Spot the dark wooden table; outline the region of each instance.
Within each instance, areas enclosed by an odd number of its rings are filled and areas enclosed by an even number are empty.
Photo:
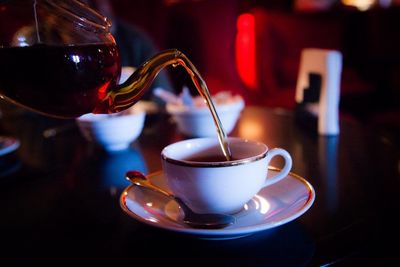
[[[296,123],[293,113],[257,107],[247,107],[231,136],[236,136],[263,141],[271,147],[282,147],[290,152],[294,161],[292,171],[308,180],[316,190],[316,198],[312,207],[298,219],[279,227],[236,240],[212,241],[193,238],[148,226],[134,220],[123,212],[119,204],[120,193],[129,183],[123,179],[127,170],[136,169],[148,173],[160,170],[161,166],[159,155],[165,145],[184,138],[165,115],[149,117],[145,130],[128,151],[114,154],[106,154],[84,140],[75,126],[51,138],[44,138],[42,134],[44,129],[73,121],[46,120],[40,116],[29,114],[15,114],[10,117],[1,119],[2,132],[15,135],[21,140],[21,147],[14,153],[0,158],[0,266],[28,264],[43,264],[56,266],[66,264],[74,265],[108,263],[113,266],[119,263],[126,263],[130,265],[203,266],[399,266],[397,239],[399,228],[397,220],[400,204],[400,157],[398,148],[390,141],[354,121],[341,120],[341,134],[336,137],[322,137]],[[272,165],[280,166],[278,160]]]

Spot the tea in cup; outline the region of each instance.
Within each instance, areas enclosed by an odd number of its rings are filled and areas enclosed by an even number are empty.
[[[172,193],[179,198],[196,213],[217,213],[232,214],[241,210],[245,204],[263,188],[280,181],[288,175],[292,166],[292,160],[290,154],[282,148],[269,149],[266,145],[260,142],[231,137],[227,138],[232,156],[231,160],[227,161],[222,151],[217,138],[206,137],[189,139],[168,145],[161,151],[162,165],[166,181]],[[284,160],[284,166],[276,175],[267,178],[269,163],[274,156],[281,156]]]

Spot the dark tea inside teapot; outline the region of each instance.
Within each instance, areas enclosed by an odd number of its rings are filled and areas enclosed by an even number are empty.
[[[59,1],[43,0],[29,1],[16,0],[1,2],[0,7],[0,94],[10,101],[47,115],[63,117],[76,117],[82,114],[92,112],[99,103],[107,97],[107,92],[116,87],[119,79],[121,66],[118,49],[114,39],[109,30],[111,25],[108,20],[78,1]]]
[[[54,46],[37,44],[29,47],[13,47],[0,49],[0,92],[12,101],[40,112],[55,116],[68,117],[74,117],[93,111],[100,100],[104,99],[109,88],[115,87],[119,77],[119,55],[116,46],[112,44],[103,44],[60,46]]]

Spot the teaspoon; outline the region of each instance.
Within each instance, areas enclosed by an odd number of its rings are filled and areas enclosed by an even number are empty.
[[[220,229],[235,223],[236,219],[234,216],[225,214],[216,214],[210,213],[204,214],[200,214],[193,211],[179,198],[168,192],[152,184],[141,172],[135,171],[128,171],[126,174],[126,178],[131,182],[136,185],[156,192],[168,197],[176,201],[183,210],[184,214],[183,222],[188,225],[194,228],[211,229]]]

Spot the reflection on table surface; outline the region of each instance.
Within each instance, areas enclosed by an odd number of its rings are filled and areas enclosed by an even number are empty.
[[[399,153],[397,148],[357,122],[341,120],[341,134],[336,137],[323,137],[300,126],[290,112],[257,107],[246,107],[235,129],[230,135],[262,141],[270,147],[282,147],[291,153],[293,160],[293,172],[307,179],[313,186],[316,192],[316,198],[312,207],[301,217],[280,227],[236,240],[210,241],[192,238],[143,225],[126,215],[119,206],[119,195],[128,184],[123,175],[127,170],[136,169],[148,174],[161,169],[160,152],[167,144],[186,138],[177,132],[174,124],[164,114],[149,123],[139,139],[132,144],[129,150],[119,153],[107,154],[85,141],[75,126],[50,138],[44,138],[42,132],[49,127],[70,122],[45,120],[41,116],[21,115],[1,119],[2,131],[17,136],[21,142],[20,148],[15,152],[0,159],[0,208],[1,212],[0,235],[4,245],[1,254],[16,263],[31,262],[51,263],[49,255],[72,261],[81,259],[102,262],[106,260],[134,262],[137,258],[152,255],[145,261],[151,263],[170,263],[178,266],[191,264],[190,258],[198,264],[240,266],[377,266],[393,266],[395,262],[394,249],[390,244],[399,230],[393,218],[399,207],[398,194],[400,179]],[[278,167],[281,163],[278,157],[271,164]],[[7,171],[7,166],[19,166],[11,171]]]

